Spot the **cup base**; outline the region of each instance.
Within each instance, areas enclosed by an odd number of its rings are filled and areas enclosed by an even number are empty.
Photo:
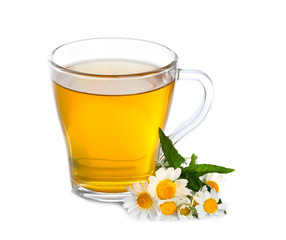
[[[123,202],[123,200],[126,196],[127,197],[132,195],[128,192],[116,193],[109,193],[93,191],[88,189],[84,188],[81,186],[74,184],[72,184],[73,191],[80,196],[85,198],[103,202]]]

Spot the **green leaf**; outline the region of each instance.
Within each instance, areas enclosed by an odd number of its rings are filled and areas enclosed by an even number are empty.
[[[187,187],[192,190],[196,192],[200,190],[200,189],[206,184],[202,182],[199,177],[195,172],[190,171],[190,169],[186,167],[185,168],[181,168],[182,170],[180,177],[182,179],[186,179],[188,180]]]
[[[234,169],[228,168],[227,168],[220,166],[209,164],[198,164],[194,166],[191,166],[191,170],[197,174],[198,176],[202,176],[208,173],[217,173],[224,174],[229,173],[234,171]]]
[[[191,163],[190,161],[189,167],[192,167],[196,165],[196,161],[198,157],[194,154],[192,154],[191,159]]]
[[[172,141],[165,135],[161,128],[159,128],[159,135],[162,148],[165,158],[169,165],[169,167],[174,167],[175,169],[181,166],[181,164],[185,162],[185,159],[181,156],[173,145]]]
[[[206,184],[202,182],[199,177],[194,174],[187,174],[186,180],[187,179],[188,181],[187,186],[188,188],[193,190],[193,191],[197,192]]]

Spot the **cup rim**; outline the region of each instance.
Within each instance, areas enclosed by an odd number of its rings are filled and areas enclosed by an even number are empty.
[[[134,77],[139,77],[148,75],[152,74],[156,74],[165,72],[171,69],[177,65],[178,60],[178,56],[173,50],[162,44],[155,42],[147,40],[139,39],[135,38],[117,37],[99,37],[97,38],[89,38],[73,41],[60,45],[51,52],[48,57],[48,60],[51,65],[60,70],[68,73],[80,75],[84,76],[95,77],[116,78],[125,77],[123,78]],[[105,74],[87,73],[67,68],[56,63],[56,62],[53,57],[56,51],[62,47],[66,46],[67,45],[80,42],[94,40],[105,40],[103,39],[110,40],[112,39],[117,40],[124,40],[139,41],[156,45],[164,48],[170,52],[173,56],[173,60],[168,64],[162,67],[159,67],[154,70],[143,72],[134,73],[128,74],[123,74],[111,75]]]

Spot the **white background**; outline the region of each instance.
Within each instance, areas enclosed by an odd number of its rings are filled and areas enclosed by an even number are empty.
[[[285,112],[286,92],[286,22],[285,5],[283,1],[221,1],[194,1],[190,0],[180,1],[128,1],[124,0],[116,1],[62,1],[58,0],[42,1],[25,0],[21,1],[3,1],[0,8],[1,37],[0,53],[1,85],[0,102],[1,106],[0,131],[0,171],[0,239],[9,239],[173,239],[177,238],[194,239],[258,239],[262,237],[274,239],[285,239],[285,166],[286,118]],[[117,36],[147,39],[167,45],[178,53],[180,67],[204,70],[212,79],[215,86],[215,99],[208,116],[203,123],[176,146],[185,157],[197,153],[199,163],[211,163],[237,169],[227,176],[228,187],[221,199],[228,204],[228,214],[220,218],[196,220],[184,222],[141,222],[130,218],[120,204],[100,203],[80,198],[71,192],[65,146],[56,112],[48,69],[47,56],[52,49],[63,43],[86,38],[104,36]],[[167,134],[195,110],[201,89],[194,84],[193,88],[179,82],[176,89],[175,99],[167,130]]]

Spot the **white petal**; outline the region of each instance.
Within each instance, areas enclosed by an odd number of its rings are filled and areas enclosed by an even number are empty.
[[[173,175],[174,171],[175,171],[173,167],[169,167],[171,168],[167,168],[166,173],[166,179],[168,179],[172,180],[171,177]]]
[[[141,211],[138,208],[137,204],[130,207],[127,209],[127,213],[132,214],[132,212],[135,210],[137,211],[137,210]],[[136,210],[137,209],[137,210]]]
[[[158,215],[157,214],[156,220],[160,220],[164,219],[165,214],[164,216],[160,211]]]
[[[174,181],[178,179],[180,177],[181,173],[181,168],[176,168],[178,169],[175,169],[174,175],[172,180]]]
[[[205,199],[205,192],[201,192],[201,191],[196,194],[204,201]]]
[[[185,187],[187,185],[188,181],[189,180],[183,179],[179,179],[174,182],[174,183],[179,186]]]
[[[213,197],[217,202],[218,202],[220,198],[220,195],[218,194]]]
[[[218,202],[220,197],[220,193],[217,193],[215,189],[213,188],[212,188],[210,193],[210,197],[214,199]]]
[[[160,208],[157,202],[154,202],[153,206],[151,207],[154,208],[156,211],[158,216],[158,212],[160,212]]]
[[[123,199],[123,203],[124,202],[134,201],[135,199],[135,197],[131,195],[132,196],[128,196]]]
[[[172,169],[172,171],[168,170],[170,171],[167,177],[168,177],[168,179],[172,181],[176,180],[176,172],[173,168],[169,168],[167,169]]]
[[[198,213],[205,213],[205,212],[202,205],[196,205],[195,208],[196,209]]]
[[[156,197],[156,186],[158,185],[153,182],[151,182],[148,187],[147,190],[147,192],[151,194],[151,196]]]
[[[146,210],[142,211],[142,212],[140,216],[140,220],[142,221],[143,220],[147,220],[148,215],[148,211]]]
[[[158,183],[160,182],[155,182],[151,181],[153,182],[149,182],[147,190],[151,188],[156,188]]]
[[[213,188],[211,188],[210,195],[211,198],[215,198],[217,194],[216,195],[216,190]]]
[[[203,181],[205,183],[208,178],[208,174],[206,174],[201,177],[201,181]]]
[[[124,208],[128,208],[134,205],[136,205],[136,202],[134,198],[131,200],[125,201],[123,205]]]
[[[149,183],[154,182],[158,182],[158,179],[154,176],[149,176],[148,181],[149,179]]]
[[[179,206],[187,206],[186,203],[190,200],[188,198],[184,197],[178,197],[175,201],[178,207]]]
[[[211,196],[209,192],[207,190],[204,194],[206,200],[207,199],[211,198]]]
[[[194,196],[194,200],[199,204],[201,205],[205,202],[204,201],[201,197],[197,196]]]
[[[214,173],[208,173],[210,174],[206,174],[206,180],[211,180],[209,181],[214,180],[215,176]]]
[[[158,170],[157,170],[155,174],[159,182],[160,181],[166,179],[166,170],[162,167]]]
[[[136,191],[139,193],[143,191],[144,190],[142,186],[143,185],[138,184],[140,183],[135,182],[133,185],[133,187],[135,190]]]
[[[132,188],[128,186],[126,187],[129,192],[135,196],[139,195],[138,194],[138,192]]]
[[[209,190],[206,189],[208,188],[207,187],[205,184],[201,189],[200,191],[204,193]]]
[[[158,215],[156,209],[152,207],[149,209],[149,215],[151,220],[155,220]]]
[[[217,192],[216,195],[217,200],[218,202],[221,196],[221,193],[219,192]]]
[[[224,180],[224,178],[222,174],[218,174],[213,176],[213,180],[216,180],[214,181],[218,183]]]
[[[177,188],[177,193],[181,194],[182,195],[186,195],[184,196],[190,195],[190,190],[184,187],[181,187]]]
[[[166,202],[172,202],[173,199],[166,199],[164,200],[159,200],[158,203],[159,206]]]
[[[219,210],[219,209],[213,214],[218,215],[220,216],[225,214],[223,210]]]
[[[226,205],[223,203],[219,204],[218,204],[217,208],[219,209],[217,210],[223,210],[223,211],[227,209]]]
[[[146,180],[144,183],[144,191],[147,192],[148,186],[148,182]]]

